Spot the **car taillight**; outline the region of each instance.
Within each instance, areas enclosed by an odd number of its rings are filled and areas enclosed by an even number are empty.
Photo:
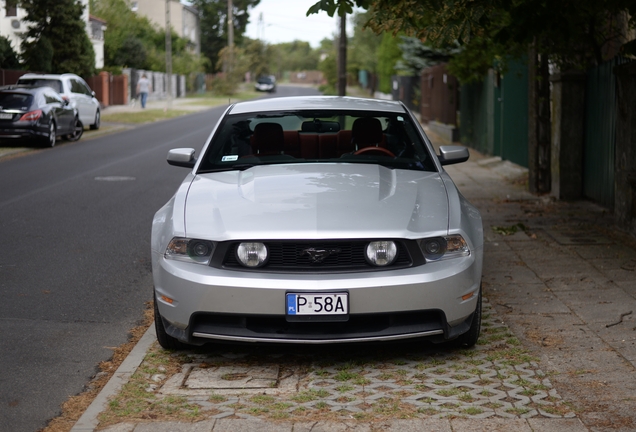
[[[20,121],[35,121],[39,119],[42,115],[43,114],[41,110],[36,110],[34,111],[28,112],[23,115],[22,116],[19,120]]]

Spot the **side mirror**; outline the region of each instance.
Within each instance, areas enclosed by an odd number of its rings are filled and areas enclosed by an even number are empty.
[[[169,150],[168,154],[167,159],[168,164],[175,166],[190,168],[193,168],[197,160],[195,156],[195,150],[191,148],[179,148]]]
[[[438,149],[440,153],[438,157],[439,160],[442,165],[448,165],[465,162],[469,159],[469,152],[466,147],[458,146],[442,146]]]

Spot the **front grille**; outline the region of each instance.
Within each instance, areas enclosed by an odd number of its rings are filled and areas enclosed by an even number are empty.
[[[265,266],[255,269],[249,269],[241,265],[236,258],[236,250],[241,242],[230,242],[221,246],[216,250],[224,254],[220,267],[228,269],[280,272],[342,272],[387,270],[408,267],[414,265],[413,252],[413,247],[406,242],[397,241],[398,255],[396,260],[392,265],[385,267],[378,267],[370,265],[365,258],[365,251],[369,241],[365,240],[343,241],[263,241],[269,251],[269,259]],[[306,251],[311,248],[318,250],[329,250],[333,252],[321,262],[313,262],[310,256]]]

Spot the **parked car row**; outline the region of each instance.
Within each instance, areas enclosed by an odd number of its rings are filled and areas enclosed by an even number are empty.
[[[94,93],[82,78],[73,74],[26,74],[19,78],[17,84],[0,88],[0,140],[17,141],[53,148],[59,136],[71,142],[81,139],[85,124],[92,129],[99,129],[101,119],[100,104]]]

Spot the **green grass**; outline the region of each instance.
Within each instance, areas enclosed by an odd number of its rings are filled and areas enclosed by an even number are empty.
[[[175,110],[177,109],[163,111],[163,109],[149,109],[141,111],[127,112],[105,113],[102,116],[102,121],[105,122],[124,123],[129,124],[140,124],[153,122],[177,117],[192,113],[192,111],[182,110]]]

